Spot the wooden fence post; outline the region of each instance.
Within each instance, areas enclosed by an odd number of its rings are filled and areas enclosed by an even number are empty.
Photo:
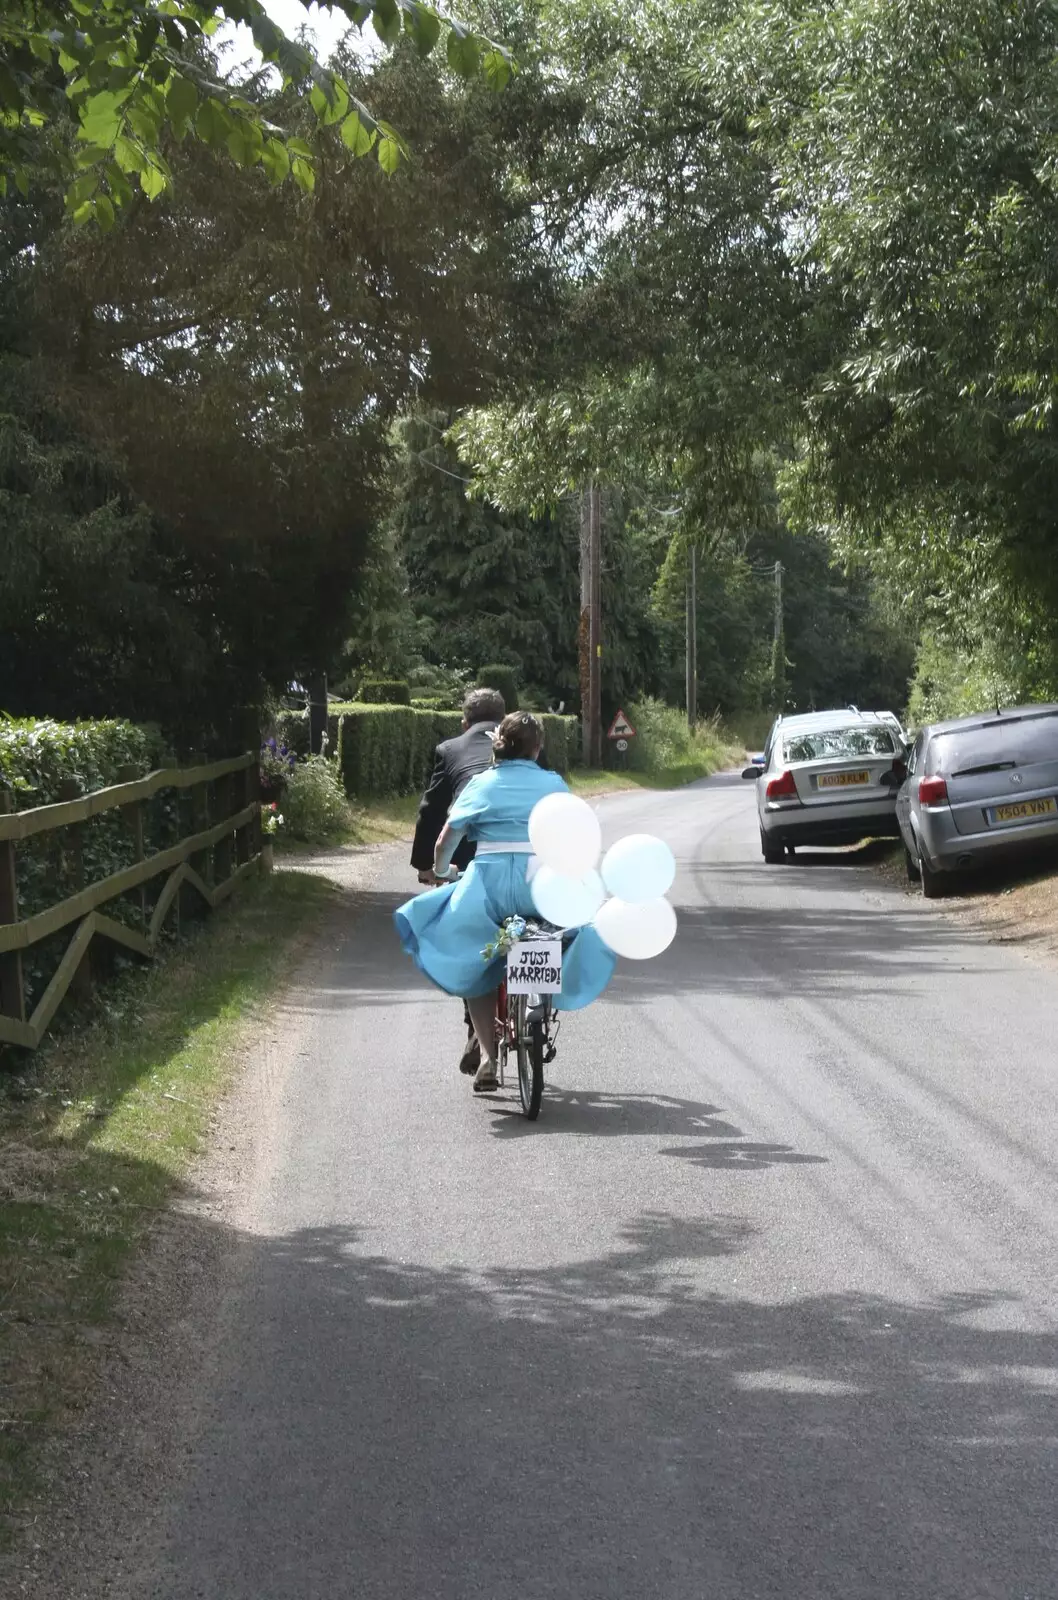
[[[241,812],[249,803],[249,768],[243,768],[234,773],[234,809]],[[236,864],[240,866],[244,864],[251,858],[251,824],[244,824],[238,828],[235,838],[235,846]]]
[[[25,1022],[25,998],[21,952],[17,951],[0,954],[0,1014],[21,1022]],[[13,840],[0,841],[0,925],[18,922],[18,904],[15,847]],[[16,810],[13,795],[3,788],[0,792],[0,815],[11,815]]]
[[[262,838],[261,829],[260,788],[260,771],[259,762],[257,758],[247,772],[247,804],[254,804],[254,815],[247,831],[250,858],[258,858],[260,864]],[[255,754],[260,742],[260,733],[256,736]]]
[[[189,793],[189,810],[191,833],[205,831],[209,824],[209,799],[208,784],[196,784],[191,787]],[[181,914],[191,918],[203,915],[206,908],[197,889],[185,882],[179,895]],[[188,865],[209,885],[212,872],[212,853],[209,849],[193,853],[188,859]],[[206,756],[200,752],[194,752],[189,757],[190,765],[197,766],[206,764]]]
[[[145,834],[146,802],[141,801],[122,806],[121,813],[132,835],[134,860],[137,864],[145,859]],[[140,911],[140,931],[146,935],[149,927],[149,918],[147,906],[147,888],[142,884],[139,889],[131,892],[138,895]],[[143,775],[135,765],[126,765],[119,768],[117,775],[119,783],[134,782]]]
[[[193,785],[190,792],[192,824],[193,831],[197,833],[206,831],[210,825],[210,800],[208,783]],[[190,864],[208,887],[212,887],[213,875],[213,864],[212,851],[208,848],[191,855]],[[206,761],[204,756],[195,758],[196,764]]]
[[[84,826],[80,823],[71,823],[66,826],[67,849],[72,863],[72,874],[76,894],[86,887],[83,845]],[[87,947],[73,977],[70,987],[83,998],[90,992],[92,985],[92,956],[91,947]],[[76,779],[66,779],[60,783],[57,796],[60,803],[80,799],[83,792],[81,784]]]
[[[310,754],[317,755],[322,752],[322,741],[328,730],[328,695],[326,673],[310,679],[308,683],[309,696],[308,701],[309,744]]]
[[[214,862],[215,881],[218,886],[232,874],[233,833],[226,833],[217,843],[214,848]],[[230,773],[216,780],[215,795],[216,814],[218,823],[230,817],[233,811],[233,788]]]

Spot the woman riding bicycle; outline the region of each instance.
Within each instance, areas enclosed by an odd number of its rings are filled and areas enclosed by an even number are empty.
[[[543,742],[543,727],[531,713],[515,713],[506,716],[494,735],[494,766],[470,780],[452,807],[435,849],[435,875],[447,877],[453,854],[464,836],[478,841],[476,856],[461,879],[419,895],[396,910],[395,921],[403,946],[423,972],[445,992],[465,998],[482,1052],[482,1064],[473,1082],[475,1093],[497,1089],[496,1000],[506,958],[501,954],[487,960],[482,952],[496,941],[506,917],[536,915],[529,886],[535,863],[528,840],[528,821],[533,808],[545,795],[568,790],[561,777],[536,765]],[[563,961],[561,1009],[578,1010],[600,995],[612,975],[617,960],[591,927],[577,931]]]

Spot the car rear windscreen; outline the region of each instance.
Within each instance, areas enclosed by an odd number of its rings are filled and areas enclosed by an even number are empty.
[[[816,760],[851,759],[894,755],[897,749],[893,736],[887,727],[879,725],[867,727],[832,728],[789,736],[783,740],[783,758],[785,763],[811,762]]]
[[[930,771],[952,777],[1058,760],[1058,713],[1030,718],[999,718],[988,723],[936,736],[930,752]]]

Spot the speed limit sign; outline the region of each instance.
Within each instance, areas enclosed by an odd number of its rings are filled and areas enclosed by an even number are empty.
[[[629,747],[627,739],[621,738],[616,741],[615,747],[617,751],[623,753],[627,751]]]

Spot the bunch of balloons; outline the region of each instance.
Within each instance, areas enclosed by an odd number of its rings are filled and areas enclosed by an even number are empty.
[[[598,817],[585,801],[567,792],[548,795],[535,806],[529,821],[529,841],[540,864],[530,884],[532,898],[542,918],[558,926],[570,928],[592,925],[607,946],[618,955],[633,959],[648,959],[662,953],[676,936],[676,913],[665,896],[675,877],[675,859],[663,840],[647,834],[630,834],[612,846],[598,865],[602,843]]]

